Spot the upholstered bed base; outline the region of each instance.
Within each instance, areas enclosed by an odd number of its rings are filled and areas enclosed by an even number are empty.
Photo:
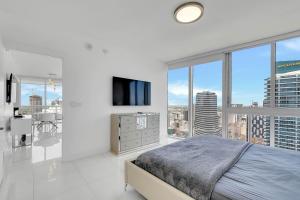
[[[128,184],[134,188],[142,195],[147,199],[150,200],[157,200],[161,199],[166,200],[192,200],[194,199],[182,192],[165,182],[154,176],[143,169],[135,165],[133,160],[127,160],[129,161],[125,161],[125,182],[126,186]]]

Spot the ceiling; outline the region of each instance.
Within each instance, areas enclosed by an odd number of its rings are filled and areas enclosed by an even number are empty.
[[[36,78],[49,78],[61,79],[62,77],[62,60],[58,58],[55,58],[48,56],[25,52],[13,50],[11,50],[7,51],[7,55],[8,53],[7,59],[9,59],[9,65],[8,63],[9,69],[7,69],[8,72],[16,74],[16,75],[29,77]],[[53,74],[51,75],[48,74]]]
[[[199,0],[205,7],[204,16],[197,23],[184,25],[176,23],[173,17],[173,11],[177,6],[186,1],[180,0],[105,0],[28,0],[24,1],[14,0],[0,0],[0,26],[4,39],[8,41],[14,41],[23,40],[30,44],[51,45],[51,40],[60,35],[66,35],[90,38],[103,48],[111,50],[117,45],[136,51],[142,52],[152,58],[165,62],[213,50],[289,32],[300,29],[300,9],[300,0],[253,0],[249,1],[233,0]]]

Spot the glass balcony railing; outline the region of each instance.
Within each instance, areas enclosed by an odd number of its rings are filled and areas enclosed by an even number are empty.
[[[37,106],[21,106],[19,112],[20,114],[25,115],[32,115],[38,113],[51,113],[62,114],[62,107],[61,105],[57,105],[53,106],[52,105],[48,106],[41,106],[35,105]]]

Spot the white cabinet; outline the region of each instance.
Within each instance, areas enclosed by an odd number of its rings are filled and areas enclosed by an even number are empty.
[[[18,141],[22,135],[29,135],[29,143],[26,145],[31,145],[32,141],[32,119],[30,118],[13,118],[12,116],[11,120],[11,124],[12,142],[12,146],[14,147],[18,147],[18,144],[16,144],[16,139],[18,143]]]
[[[124,113],[120,114],[111,114],[111,151],[117,154],[123,153],[143,148],[147,145],[155,144],[159,144],[159,140],[160,118],[159,113]]]

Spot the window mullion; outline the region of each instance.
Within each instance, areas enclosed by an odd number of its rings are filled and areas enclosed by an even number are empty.
[[[270,106],[271,108],[275,108],[275,92],[276,76],[276,45],[274,41],[271,45],[271,70],[270,87]]]
[[[193,66],[189,66],[189,79],[188,77],[189,83],[189,95],[188,102],[189,100],[188,107],[188,119],[189,133],[189,137],[193,136],[193,119],[194,121],[193,116]]]
[[[270,88],[270,106],[272,109],[276,109],[276,99],[275,95],[276,81],[276,42],[272,42],[271,45],[271,69]],[[273,113],[270,113],[270,146],[274,147],[275,141],[275,122],[274,117],[275,117]]]
[[[222,100],[223,98],[222,107],[222,121],[223,133],[223,137],[228,138],[228,107],[230,106],[231,102],[230,103],[231,91],[231,81],[230,77],[231,72],[230,68],[231,64],[230,59],[230,53],[227,53],[223,56],[225,56],[225,60],[223,60],[223,69],[222,67],[223,75],[223,79],[222,84],[223,82]]]
[[[248,114],[247,117],[247,141],[251,143],[252,141],[251,142],[252,132],[252,123],[253,115]]]
[[[44,85],[44,106],[48,105],[47,104],[47,85],[45,80]]]

